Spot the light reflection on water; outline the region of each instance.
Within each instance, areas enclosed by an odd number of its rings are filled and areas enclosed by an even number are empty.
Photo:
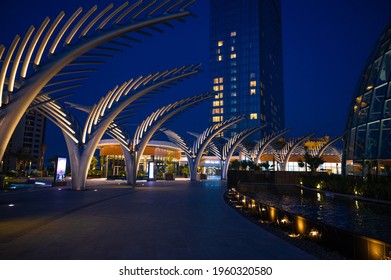
[[[293,186],[281,186],[283,187],[268,186],[257,194],[257,200],[266,204],[286,211],[291,213],[315,220],[316,219],[324,223],[380,240],[391,243],[391,206],[341,198],[301,189]]]

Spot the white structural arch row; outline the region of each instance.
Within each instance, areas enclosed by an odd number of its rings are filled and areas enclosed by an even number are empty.
[[[31,25],[23,39],[17,34],[7,51],[4,45],[0,45],[0,58],[2,62],[0,76],[0,160],[2,159],[9,141],[19,121],[37,96],[47,94],[42,91],[54,77],[58,76],[65,67],[72,64],[85,65],[93,64],[97,62],[91,61],[75,63],[75,59],[83,56],[92,50],[108,51],[119,50],[114,48],[101,46],[106,43],[118,43],[115,45],[128,45],[112,41],[118,38],[134,42],[138,40],[126,35],[132,32],[136,32],[140,34],[151,35],[143,28],[148,28],[160,31],[155,25],[162,24],[172,27],[169,22],[182,19],[192,14],[185,9],[195,1],[185,2],[181,0],[169,2],[159,3],[153,1],[145,5],[141,0],[129,7],[128,1],[110,13],[113,5],[109,5],[97,15],[93,16],[97,9],[95,5],[80,18],[83,9],[79,8],[61,27],[61,23],[65,17],[65,13],[61,12],[49,26],[50,19],[46,18],[38,29]],[[62,72],[62,76],[91,71],[86,70]],[[30,71],[30,64],[40,71]],[[100,57],[102,54],[87,54],[92,57]],[[41,60],[45,53],[48,57],[47,61]],[[66,48],[59,48],[61,40]],[[18,69],[21,82],[17,81]],[[20,87],[16,88],[14,83],[20,83]],[[141,14],[145,15],[141,19]]]
[[[267,149],[270,148],[272,143],[281,137],[289,131],[289,129],[285,129],[285,130],[280,131],[269,135],[261,139],[261,141],[255,145],[255,147],[251,150],[250,154],[252,159],[255,163],[259,163],[261,158]]]
[[[136,174],[137,174],[141,157],[144,151],[152,137],[161,127],[168,120],[184,110],[188,108],[196,105],[202,102],[213,98],[216,92],[212,91],[212,92],[203,93],[198,95],[181,100],[163,107],[155,111],[140,124],[137,129],[132,143],[133,150],[129,151],[123,148],[122,150],[124,154],[126,163],[126,171],[128,183],[135,185],[136,183]]]
[[[261,126],[259,126],[246,129],[238,133],[228,140],[228,142],[223,146],[222,155],[222,164],[221,179],[226,180],[227,178],[228,169],[231,158],[232,157],[234,152],[237,148],[242,142],[244,140],[248,137],[265,127],[265,125]]]
[[[232,125],[244,120],[246,118],[243,116],[237,116],[220,123],[218,123],[208,128],[201,134],[197,138],[194,142],[191,148],[187,145],[185,141],[176,133],[170,130],[162,129],[169,139],[184,151],[187,157],[189,166],[190,174],[190,179],[193,181],[197,180],[197,168],[199,164],[204,152],[210,143],[219,133],[227,128]]]
[[[102,97],[99,103],[94,105],[90,111],[83,129],[77,129],[80,125],[70,114],[66,114],[60,103],[54,101],[41,104],[37,109],[52,120],[63,132],[68,148],[71,166],[72,178],[72,187],[76,189],[84,189],[89,165],[98,144],[103,135],[108,131],[110,136],[118,140],[120,144],[130,151],[131,145],[127,136],[114,122],[117,117],[127,108],[137,100],[157,89],[191,76],[198,73],[198,64],[197,66],[177,68],[173,70],[162,72],[165,74],[158,73],[144,77],[140,76],[138,79],[127,81],[121,86],[117,86]]]

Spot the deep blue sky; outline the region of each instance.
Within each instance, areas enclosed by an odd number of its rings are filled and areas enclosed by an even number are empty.
[[[301,136],[312,132],[319,136],[327,135],[336,136],[343,133],[348,107],[361,72],[377,40],[391,16],[391,1],[383,0],[340,1],[336,0],[313,1],[309,0],[282,0],[284,81],[286,127],[291,128],[290,136]],[[130,78],[192,63],[203,63],[203,73],[154,98],[153,103],[143,109],[138,118],[143,118],[150,112],[163,105],[185,97],[208,91],[208,50],[209,0],[199,0],[190,8],[198,17],[187,19],[186,24],[176,23],[174,29],[165,29],[165,35],[157,34],[153,39],[145,37],[142,44],[137,45],[121,54],[117,54],[87,80],[82,88],[71,91],[77,94],[69,100],[87,105],[95,103],[114,86]],[[69,15],[81,5],[87,10],[96,2],[101,9],[110,3],[121,4],[125,1],[68,1],[19,0],[2,3],[0,22],[0,42],[8,47],[16,34],[23,36],[31,24],[39,26],[46,15],[53,20],[62,9]],[[187,130],[200,132],[207,127],[208,104],[205,103],[186,112],[168,126],[183,134]],[[65,144],[58,129],[48,122],[46,141],[48,146],[47,157],[57,154],[66,154]],[[137,123],[136,117],[129,123]]]

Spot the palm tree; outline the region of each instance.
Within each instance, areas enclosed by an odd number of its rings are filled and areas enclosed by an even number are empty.
[[[254,161],[250,160],[248,161],[247,161],[249,169],[252,170],[256,171],[260,170],[260,166],[255,163]]]
[[[249,165],[248,161],[244,160],[242,160],[241,162],[240,160],[240,165],[242,170],[247,170],[247,167],[249,167]]]
[[[90,170],[95,170],[98,163],[98,161],[96,157],[94,156],[93,156],[90,163]]]
[[[23,147],[19,147],[11,153],[11,157],[13,157],[16,159],[17,165],[18,166],[19,166],[21,171],[25,170],[26,168],[33,159],[33,157],[30,152],[30,149]]]
[[[229,165],[229,169],[235,170],[239,170],[241,165],[239,161],[240,160],[235,159],[231,161]]]
[[[324,164],[324,160],[320,157],[316,155],[310,155],[306,150],[306,152],[304,155],[304,161],[306,165],[310,170],[312,172],[316,172],[320,165]],[[302,160],[299,160],[299,166],[303,166],[303,164],[304,164]]]
[[[269,170],[271,166],[268,161],[264,161],[266,162],[262,162],[260,165],[261,167],[267,171]]]

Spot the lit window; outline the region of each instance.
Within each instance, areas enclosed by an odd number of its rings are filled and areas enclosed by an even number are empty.
[[[221,53],[221,50],[219,49],[218,48],[216,53],[219,54]]]
[[[218,91],[219,90],[219,86],[214,86],[213,89],[214,91]]]
[[[223,117],[221,116],[214,116],[213,118],[213,122],[221,122]]]
[[[219,79],[219,83],[223,83],[223,78],[221,76]]]
[[[231,51],[235,51],[235,47],[233,46],[231,46]]]
[[[258,117],[257,118],[257,113],[251,113],[250,115],[250,119],[257,119]]]
[[[222,61],[222,55],[219,55],[217,59],[218,61]]]
[[[219,47],[223,46],[223,41],[218,41],[218,45]]]
[[[218,93],[215,95],[215,99],[219,99],[223,98],[223,93]]]
[[[224,86],[222,85],[220,85],[219,88],[220,91],[224,90]]]
[[[236,53],[234,53],[230,55],[231,60],[232,59],[235,59],[236,57]]]
[[[236,92],[232,92],[231,95],[231,97],[236,97],[237,95],[237,93]]]
[[[236,35],[236,31],[232,32],[231,33],[231,37],[235,37]]]
[[[219,83],[219,79],[217,78],[214,79],[214,84],[218,84]]]
[[[257,84],[256,81],[250,81],[250,87],[256,87]]]
[[[223,106],[223,101],[221,100],[217,100],[219,101],[213,101],[213,107]]]
[[[255,95],[256,93],[256,89],[250,89],[250,95]]]
[[[218,108],[220,109],[213,109],[212,113],[215,114],[223,114],[223,108]]]

